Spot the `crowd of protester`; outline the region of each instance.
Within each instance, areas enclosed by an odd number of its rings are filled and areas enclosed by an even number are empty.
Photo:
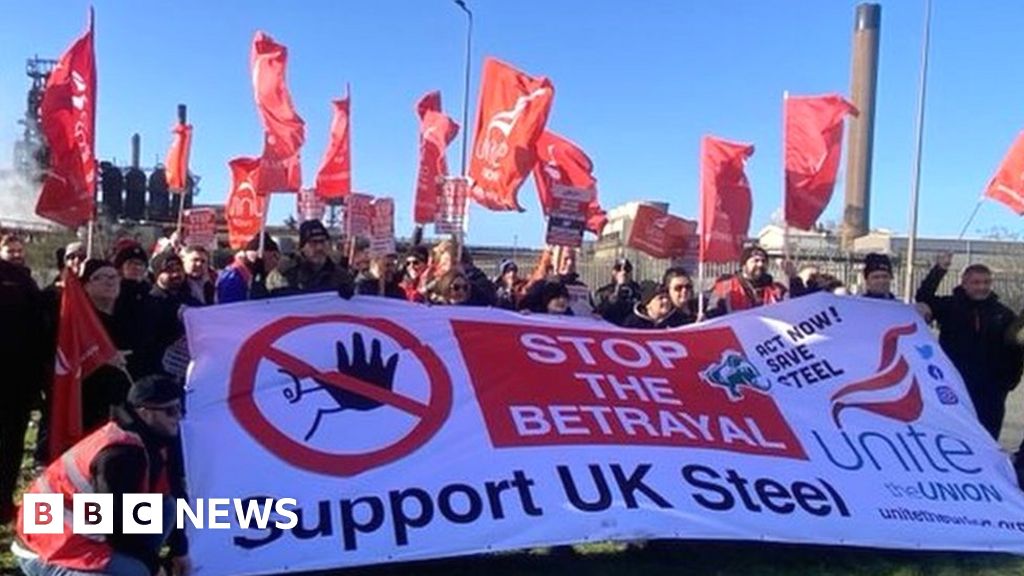
[[[344,257],[333,256],[330,234],[320,221],[306,221],[299,228],[298,251],[285,255],[270,235],[253,237],[222,270],[215,270],[205,248],[166,243],[154,253],[132,239],[119,241],[102,257],[87,258],[85,246],[75,241],[57,252],[57,267],[77,276],[102,325],[120,353],[114,361],[89,375],[82,383],[82,416],[85,429],[94,439],[88,472],[95,485],[117,492],[145,491],[161,484],[166,490],[181,491],[180,459],[168,455],[182,413],[180,391],[188,361],[182,309],[315,292],[395,298],[425,305],[493,307],[522,313],[585,317],[630,329],[665,330],[822,291],[849,295],[842,282],[810,265],[798,269],[790,262],[782,262],[783,279],[768,274],[768,253],[756,245],[745,248],[735,273],[719,277],[702,296],[687,269],[670,267],[661,278],[637,280],[630,260],[615,260],[608,283],[591,291],[576,272],[576,251],[550,248],[525,272],[515,260],[503,259],[491,276],[476,266],[469,250],[448,239],[433,246],[417,244],[398,254],[370,258],[366,251],[350,249]],[[40,290],[24,258],[24,243],[15,235],[0,237],[0,358],[8,373],[5,401],[0,403],[0,525],[14,519],[13,497],[21,463],[30,411],[45,407],[53,378],[62,289],[61,277]],[[917,310],[938,328],[940,345],[962,375],[983,427],[997,440],[1003,423],[1007,394],[1018,384],[1024,365],[1024,319],[999,302],[992,288],[992,271],[978,263],[964,268],[959,286],[948,296],[935,295],[950,267],[951,255],[941,255],[916,293]],[[158,546],[125,536],[108,541],[104,562],[136,562],[140,573],[155,573]],[[869,254],[864,261],[862,297],[892,300],[893,265],[885,254]],[[34,458],[43,475],[61,475],[65,460],[46,452],[47,414],[44,408]],[[44,573],[50,553],[37,543],[21,538],[14,543],[24,570]],[[188,572],[186,543],[171,539],[175,573]]]

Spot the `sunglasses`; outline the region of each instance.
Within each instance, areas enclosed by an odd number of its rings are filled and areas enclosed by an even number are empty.
[[[170,417],[179,417],[183,415],[183,407],[178,404],[174,405],[161,407],[151,406],[140,406],[148,411],[159,412]]]
[[[624,271],[628,273],[632,273],[632,267],[630,266],[625,266],[617,265],[612,269],[616,272]]]
[[[683,291],[690,290],[694,289],[692,284],[683,284],[685,285],[681,285],[673,287],[674,292],[675,291]]]
[[[449,289],[453,292],[463,292],[468,290],[469,286],[466,284],[452,284]]]

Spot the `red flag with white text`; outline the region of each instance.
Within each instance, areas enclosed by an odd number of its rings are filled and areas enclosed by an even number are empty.
[[[264,161],[256,191],[261,194],[280,191],[297,192],[301,186],[301,177],[299,152],[305,140],[305,123],[295,110],[286,82],[286,72],[288,52],[285,46],[276,42],[268,35],[258,31],[253,40],[251,55],[252,80],[256,102],[265,131],[264,147],[262,157]]]
[[[446,148],[458,134],[459,125],[442,112],[440,91],[434,91],[423,96],[417,104],[417,113],[420,119],[420,154],[418,175],[414,199],[414,222],[418,224],[426,224],[434,222],[438,211],[439,199],[448,170],[445,154]]]
[[[536,162],[535,144],[544,130],[553,100],[554,88],[550,81],[543,77],[534,78],[494,58],[487,58],[484,63],[473,147],[468,174],[472,181],[471,194],[474,200],[488,209],[499,211],[523,210],[517,200],[518,189]]]
[[[593,165],[591,160],[579,146],[558,134],[546,130],[537,141],[536,146],[537,162],[533,169],[533,173],[540,203],[546,217],[550,215],[555,203],[552,191],[555,184],[584,189],[591,190],[595,193],[586,208],[586,229],[599,236],[607,221],[607,217],[597,197],[597,182],[593,175]]]
[[[738,260],[748,233],[752,209],[751,189],[744,170],[745,162],[754,152],[753,145],[732,142],[705,135],[701,143],[700,250],[701,262],[734,262]]]
[[[93,29],[93,13],[90,8],[88,30],[64,53],[48,78],[39,110],[41,128],[49,149],[49,168],[36,207],[36,213],[40,216],[73,228],[84,224],[92,218],[95,210],[96,169],[95,148],[95,122],[97,82]]]
[[[347,89],[345,98],[332,101],[333,113],[330,131],[330,140],[324,154],[316,179],[316,191],[318,196],[323,199],[331,199],[344,198],[351,193],[352,180],[351,175],[350,119],[350,93]]]
[[[1024,132],[1020,132],[990,182],[984,193],[985,197],[995,200],[1005,205],[1019,215],[1024,215]]]
[[[834,95],[803,97],[789,97],[784,100],[785,158],[785,180],[786,184],[784,213],[785,221],[790,225],[803,230],[811,229],[827,206],[832,196],[841,156],[842,136],[846,114],[858,114],[857,109],[842,97]]]
[[[225,208],[225,214],[228,226],[230,247],[240,250],[252,237],[260,232],[266,212],[269,196],[257,193],[257,184],[262,161],[258,158],[239,157],[230,161],[229,165],[232,175],[232,186]]]
[[[84,436],[82,416],[82,381],[98,368],[114,359],[118,353],[77,277],[67,268],[62,274],[63,284],[60,306],[60,313],[49,428],[49,454],[58,456]],[[111,274],[116,273],[109,268]]]

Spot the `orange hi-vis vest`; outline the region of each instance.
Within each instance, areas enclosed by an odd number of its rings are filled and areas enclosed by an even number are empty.
[[[26,534],[23,529],[23,511],[17,515],[17,535],[20,541],[46,563],[82,571],[101,571],[109,563],[113,550],[103,535],[74,534],[72,530],[73,494],[95,493],[95,484],[90,465],[104,448],[120,445],[136,446],[146,451],[142,440],[138,434],[124,430],[115,422],[111,421],[80,441],[55,461],[31,484],[26,493],[64,494],[64,523],[63,532],[59,534]],[[148,457],[143,484],[137,492],[151,492]],[[159,482],[158,490],[168,494],[166,482]]]

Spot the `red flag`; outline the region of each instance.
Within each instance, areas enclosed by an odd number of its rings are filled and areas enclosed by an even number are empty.
[[[448,173],[445,155],[446,148],[458,134],[460,126],[442,112],[440,91],[434,91],[423,96],[417,104],[417,113],[420,119],[420,159],[414,205],[414,220],[418,225],[435,222],[443,182]]]
[[[553,185],[557,184],[594,191],[594,195],[587,207],[587,230],[599,235],[607,221],[606,213],[600,206],[597,196],[596,180],[593,176],[593,163],[582,149],[572,142],[550,131],[544,131],[536,144],[537,163],[534,167],[533,172],[540,202],[545,216],[550,215],[554,202],[552,191]]]
[[[831,199],[841,156],[841,141],[845,115],[858,113],[856,108],[838,94],[812,97],[789,97],[784,100],[785,160],[785,174],[786,182],[784,216],[787,223],[797,228],[807,230],[811,229]]]
[[[346,89],[346,98],[333,101],[333,114],[330,131],[330,140],[322,160],[316,179],[316,191],[319,198],[326,199],[344,198],[351,193],[351,160],[349,115],[350,111],[350,94]]]
[[[93,40],[93,13],[90,8],[88,30],[64,53],[48,79],[40,107],[41,127],[49,147],[50,165],[36,208],[37,214],[66,226],[74,228],[89,221],[94,215],[96,178],[95,143],[95,117],[97,92],[95,59]]]
[[[984,196],[1002,203],[1019,215],[1024,215],[1024,132],[1021,132],[1016,139],[984,192]]]
[[[305,140],[305,123],[295,110],[286,83],[287,47],[277,43],[269,36],[262,32],[258,32],[254,38],[251,53],[252,78],[256,101],[265,130],[263,161],[259,184],[255,189],[261,194],[278,191],[298,191],[301,186],[299,151]]]
[[[167,155],[165,166],[166,181],[169,189],[173,192],[181,193],[186,189],[192,132],[192,125],[178,123],[174,128],[172,143]]]
[[[229,242],[232,248],[241,250],[251,237],[259,233],[262,227],[269,197],[257,193],[257,184],[261,167],[261,159],[240,157],[230,161],[229,165],[232,175],[232,186],[225,210],[229,233]]]
[[[754,153],[753,145],[730,142],[706,135],[702,140],[701,151],[701,233],[700,258],[702,262],[733,262],[739,259],[744,241],[748,233],[752,208],[751,188],[744,172],[745,160]]]
[[[688,220],[668,214],[654,207],[647,205],[640,205],[635,216],[628,239],[627,246],[644,252],[656,258],[671,258],[682,257],[689,246],[690,239],[697,235],[697,222]]]
[[[517,191],[536,161],[535,146],[544,129],[554,96],[554,87],[547,78],[533,78],[493,58],[487,58],[484,64],[476,124],[473,153],[468,174],[472,181],[471,194],[477,202],[492,210],[523,210],[517,200]]]
[[[60,306],[60,313],[49,433],[49,448],[52,455],[59,455],[83,437],[81,384],[83,380],[99,367],[115,358],[117,351],[78,280],[70,270],[65,270],[62,276],[64,284]]]

